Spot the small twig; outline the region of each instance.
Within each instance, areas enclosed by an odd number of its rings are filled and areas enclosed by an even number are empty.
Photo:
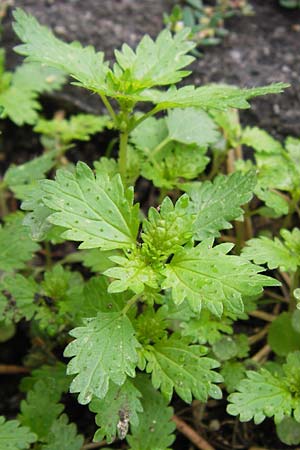
[[[266,294],[270,297],[280,301],[283,302],[288,303],[288,300],[284,297],[278,294],[277,294],[274,292],[267,289],[265,289],[265,294]]]
[[[107,445],[106,441],[101,441],[99,442],[95,442],[86,444],[82,446],[81,450],[89,450],[99,448],[105,446],[103,445]]]
[[[30,369],[29,369],[25,367],[14,365],[9,365],[1,364],[0,367],[0,374],[13,374],[26,373],[30,373]]]
[[[264,311],[262,311],[256,310],[258,311],[253,311],[249,313],[250,316],[258,318],[268,322],[271,322],[276,319],[276,316],[272,314],[268,313]]]
[[[266,358],[272,350],[270,346],[267,344],[259,350],[255,355],[253,355],[251,359],[256,362],[262,362],[262,360]]]
[[[203,450],[216,450],[211,445],[192,428],[185,422],[181,419],[175,415],[172,418],[176,425],[177,430],[187,437],[198,449]]]
[[[252,345],[258,342],[264,338],[267,334],[269,330],[269,325],[267,325],[257,333],[249,337],[248,340],[249,344]]]

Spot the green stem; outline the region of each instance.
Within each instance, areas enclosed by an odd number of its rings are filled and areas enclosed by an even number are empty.
[[[136,303],[140,296],[139,294],[136,294],[129,300],[128,301],[124,307],[121,312],[124,315],[126,315],[128,311],[131,307],[132,306]]]
[[[4,182],[3,181],[0,185],[0,217],[5,217],[8,213],[9,212],[7,207],[6,200],[6,187]]]
[[[164,139],[164,140],[160,142],[160,144],[156,147],[155,148],[151,153],[152,158],[153,157],[164,147],[170,142],[171,142],[172,139],[168,136]]]
[[[133,123],[133,124],[130,128],[130,132],[143,122],[143,121],[152,116],[161,110],[157,107],[154,107],[154,108],[147,113],[146,113]]]
[[[119,171],[123,180],[124,180],[126,175],[127,169],[127,154],[128,134],[129,136],[128,131],[122,131],[120,135],[119,154]]]
[[[109,113],[112,118],[115,125],[117,125],[117,117],[114,110],[106,96],[104,94],[100,94],[101,99]]]
[[[297,301],[294,296],[294,290],[299,287],[300,272],[300,268],[297,268],[297,269],[292,276],[290,291],[290,296],[289,311],[293,311],[296,309],[297,305]]]

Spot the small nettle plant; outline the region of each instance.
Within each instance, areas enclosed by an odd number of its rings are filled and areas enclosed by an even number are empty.
[[[14,29],[23,43],[15,49],[30,62],[65,72],[79,86],[97,94],[107,109],[107,117],[79,116],[66,119],[58,115],[53,120],[39,119],[35,126],[46,149],[42,155],[20,166],[9,167],[1,186],[22,201],[21,211],[6,215],[0,233],[0,302],[1,340],[6,340],[13,335],[15,324],[22,320],[28,321],[33,345],[26,359],[32,375],[22,379],[21,389],[27,396],[21,403],[18,420],[0,419],[0,440],[7,448],[55,450],[81,450],[83,438],[63,412],[62,393],[78,393],[78,402],[95,413],[98,428],[93,440],[111,442],[124,439],[132,450],[166,450],[175,439],[170,402],[175,394],[186,403],[222,398],[221,382],[230,394],[228,413],[259,423],[266,417],[275,417],[281,439],[295,441],[300,426],[299,385],[300,345],[297,304],[300,230],[282,230],[280,239],[266,236],[251,239],[239,256],[239,251],[251,236],[251,218],[254,214],[286,220],[285,227],[289,228],[299,204],[298,140],[289,139],[283,146],[259,129],[242,129],[232,108],[247,108],[249,99],[264,94],[281,92],[286,85],[276,84],[267,87],[244,89],[222,85],[175,87],[189,72],[184,68],[194,60],[189,54],[195,45],[188,38],[189,30],[182,30],[173,37],[168,30],[162,31],[155,41],[146,35],[134,51],[126,45],[115,53],[116,61],[112,68],[94,48],[62,42],[23,10],[16,10]],[[81,161],[74,165],[67,160],[67,151],[75,140],[84,140],[105,128],[119,131],[118,161],[108,157],[113,147],[91,167]],[[234,321],[247,319],[249,314],[272,323],[267,329],[269,344],[279,359],[260,367],[266,352],[249,358],[250,346],[260,340],[261,336],[234,333]],[[133,186],[142,175],[159,190],[159,201],[148,209],[135,203]],[[286,301],[286,291],[291,292],[290,310],[279,315],[256,311],[258,302]],[[270,290],[270,297],[263,296],[263,286],[280,286],[278,279],[261,274],[265,269],[250,260],[284,274],[283,296]],[[268,158],[282,169],[282,161],[288,161],[292,171],[291,179],[283,181],[268,171]],[[247,162],[241,157],[243,144],[254,147],[256,161]],[[71,270],[72,264],[80,264],[95,274],[86,281],[80,271]],[[79,251],[71,251],[66,241],[80,242]],[[58,356],[61,347],[69,361],[67,368]],[[218,175],[227,160],[228,175]],[[254,192],[257,208],[249,209]],[[2,196],[2,213],[7,208],[6,198]],[[54,261],[51,247],[59,244]],[[233,220],[237,238],[230,234]],[[281,335],[282,326],[286,331],[286,341]]]

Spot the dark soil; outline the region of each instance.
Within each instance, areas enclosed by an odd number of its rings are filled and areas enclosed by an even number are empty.
[[[252,17],[232,18],[226,24],[230,32],[221,45],[205,49],[204,56],[193,63],[192,68],[194,72],[189,81],[199,85],[211,82],[223,82],[245,87],[262,85],[277,81],[289,82],[292,86],[285,94],[258,99],[252,102],[252,109],[242,113],[242,121],[262,127],[282,137],[289,134],[300,136],[300,11],[289,11],[279,7],[276,0],[250,0],[256,14]],[[43,23],[52,27],[59,36],[67,41],[78,40],[85,44],[93,44],[97,49],[105,51],[108,58],[113,59],[113,49],[126,42],[133,47],[146,32],[155,37],[162,27],[162,16],[164,11],[170,11],[173,1],[168,0],[15,0],[14,4],[33,14]],[[278,441],[272,421],[266,421],[259,427],[249,424],[244,425],[225,413],[226,402],[209,401],[204,418],[205,428],[200,430],[217,450],[248,449],[282,450],[288,448]],[[4,166],[12,162],[23,162],[41,151],[37,139],[33,137],[29,126],[19,130],[11,124],[5,126],[1,144],[6,154]],[[101,106],[96,97],[87,94],[69,85],[61,92],[54,94],[51,99],[45,97],[44,102],[48,115],[61,107],[70,112],[84,111],[101,112]],[[12,418],[16,414],[20,397],[17,391],[18,376],[1,378],[0,401],[0,413]],[[20,365],[28,347],[21,329],[7,346],[0,345],[0,362]],[[70,419],[77,422],[80,431],[93,432],[93,419],[86,408],[78,407],[76,402],[69,398],[65,402]],[[13,68],[21,59],[11,49],[18,42],[11,29],[11,9],[4,21],[4,44],[7,51],[9,68]],[[101,144],[96,137],[89,143],[81,144],[72,151],[71,159],[93,160],[101,155]],[[178,436],[174,450],[186,450],[193,448],[182,436]],[[191,409],[185,410],[181,416],[189,423],[194,424]],[[175,406],[177,413],[187,407],[175,399]]]

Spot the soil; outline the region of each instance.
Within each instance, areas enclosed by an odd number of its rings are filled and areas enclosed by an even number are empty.
[[[289,82],[291,86],[284,94],[257,99],[252,102],[252,109],[242,113],[242,121],[265,128],[280,137],[300,135],[300,10],[292,11],[280,8],[276,0],[250,0],[255,12],[253,17],[232,18],[226,23],[229,33],[220,45],[205,49],[203,57],[192,64],[193,74],[188,81],[197,85],[213,82],[227,83],[245,87],[263,85],[277,81]],[[173,0],[15,0],[13,4],[33,14],[43,23],[53,28],[58,36],[68,41],[78,40],[85,44],[91,44],[100,50],[104,50],[108,59],[113,59],[113,49],[120,47],[124,41],[133,47],[146,32],[155,37],[161,29],[163,12],[170,11]],[[200,431],[216,449],[255,449],[281,450],[288,448],[277,440],[273,423],[267,420],[259,427],[250,424],[244,425],[225,413],[225,403],[210,401],[204,418],[205,428]],[[41,150],[29,127],[18,129],[11,124],[4,125],[3,148],[7,150],[3,168],[12,162],[22,162]],[[63,91],[43,100],[48,114],[62,107],[69,112],[83,111],[98,113],[102,107],[95,97],[68,85]],[[16,388],[21,376],[1,377],[0,404],[0,413],[12,418],[16,414],[20,398]],[[27,348],[27,343],[23,341],[24,332],[20,329],[9,346],[0,345],[0,363],[21,364]],[[75,421],[82,432],[87,428],[92,435],[93,419],[86,408],[78,407],[76,403],[69,399],[66,404],[69,417]],[[11,49],[18,42],[11,29],[11,8],[4,21],[3,41],[6,48],[9,68],[13,68],[21,59]],[[91,143],[79,145],[72,150],[74,159],[93,159],[99,148],[96,136]],[[191,444],[179,434],[174,449],[179,450],[192,449]],[[190,409],[182,417],[188,422],[194,423]],[[175,400],[176,412],[186,408],[179,400]]]

